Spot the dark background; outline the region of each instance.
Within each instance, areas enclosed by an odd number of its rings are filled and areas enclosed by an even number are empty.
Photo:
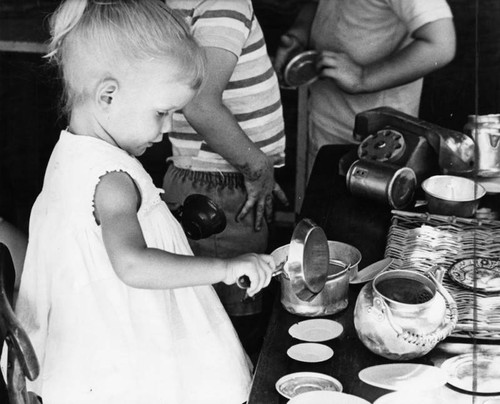
[[[0,214],[27,232],[30,209],[41,188],[46,164],[60,131],[66,124],[58,112],[59,85],[56,73],[39,54],[0,52]],[[448,0],[454,14],[458,40],[457,54],[454,62],[425,78],[421,107],[421,118],[445,127],[461,131],[469,114],[500,113],[500,0]],[[285,32],[296,16],[301,0],[253,0],[255,11],[264,31],[270,55],[274,55],[281,34]],[[287,137],[287,158],[285,167],[277,170],[277,178],[293,205],[294,193],[296,125],[297,119],[297,90],[281,90]],[[34,15],[47,15],[60,1],[34,1],[0,0],[0,18],[29,18]],[[167,139],[156,145],[140,158],[158,186],[165,170],[164,160],[171,150]],[[288,207],[278,206],[278,210],[293,213],[293,206]],[[479,4],[478,23],[476,25],[476,8]]]
[[[52,149],[66,123],[59,113],[58,104],[60,89],[55,69],[47,64],[40,54],[8,52],[0,52],[0,215],[27,232],[30,209],[41,189],[45,168]],[[271,55],[274,54],[280,35],[284,32],[295,16],[300,1],[254,1],[255,8],[263,26]],[[288,138],[287,157],[286,167],[277,170],[277,176],[289,198],[293,202],[294,154],[294,143],[296,119],[296,106],[297,92],[292,90],[283,90],[283,100]],[[0,0],[0,18],[9,18],[14,19],[47,16],[60,1],[38,1]],[[157,144],[146,152],[140,159],[159,186],[165,170],[165,158],[170,154],[170,144],[166,138],[162,143]],[[45,20],[40,41],[48,37]],[[292,206],[287,208],[282,206],[277,209],[292,211]]]
[[[8,52],[0,52],[0,215],[27,233],[31,207],[41,189],[47,161],[62,129],[66,128],[66,123],[59,114],[58,104],[60,89],[56,73],[39,54]],[[448,0],[454,15],[458,41],[457,54],[453,62],[442,69],[425,77],[421,103],[421,118],[446,128],[462,131],[469,114],[500,113],[500,0]],[[276,171],[277,180],[285,191],[291,203],[290,207],[278,206],[278,211],[286,214],[282,217],[294,218],[294,190],[297,125],[297,90],[282,90],[282,99],[287,137],[286,166]],[[264,31],[270,56],[274,55],[279,42],[280,35],[285,32],[296,16],[301,0],[253,0],[255,11]],[[40,41],[44,41],[48,36],[45,22],[39,26],[29,26],[29,20],[35,16],[40,22],[60,1],[0,0],[0,37],[5,34],[1,23],[7,19],[23,19],[31,31],[39,32]],[[166,167],[165,159],[170,153],[169,141],[165,139],[146,152],[141,161],[159,187]],[[277,221],[271,226],[269,252],[275,248],[288,243],[293,227],[293,219],[282,222]],[[266,298],[271,299],[276,291],[269,288]],[[257,357],[259,344],[251,354],[253,359]],[[261,320],[265,323],[268,314]]]

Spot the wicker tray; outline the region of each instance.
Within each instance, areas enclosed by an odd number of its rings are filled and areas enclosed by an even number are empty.
[[[478,258],[500,259],[500,221],[492,220],[480,220],[428,214],[414,213],[394,210],[391,224],[387,238],[385,256],[401,259],[403,263],[401,269],[427,271],[437,265],[441,266],[447,270],[457,262],[463,259]],[[467,338],[475,338],[500,340],[500,293],[485,293],[478,291],[469,290],[453,282],[446,272],[443,284],[457,302],[459,317],[453,336]]]

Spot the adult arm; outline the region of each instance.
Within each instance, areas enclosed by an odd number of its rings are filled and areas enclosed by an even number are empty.
[[[186,119],[197,132],[202,135],[210,147],[224,158],[244,176],[245,187],[247,192],[247,200],[238,215],[237,220],[243,219],[253,208],[256,212],[255,221],[255,230],[260,230],[264,217],[269,220],[272,212],[272,197],[273,191],[282,202],[286,203],[286,199],[279,185],[275,183],[273,161],[262,152],[248,137],[241,128],[232,112],[224,105],[222,97],[223,92],[227,85],[237,62],[237,57],[232,52],[214,47],[205,47],[208,76],[206,81],[199,93],[183,110]]]
[[[246,275],[250,278],[251,286],[248,290],[250,297],[269,284],[275,265],[271,255],[248,254],[229,260],[214,258],[205,258],[171,253],[160,249],[147,247],[137,216],[137,207],[140,203],[138,191],[133,180],[125,172],[112,172],[103,176],[97,186],[94,198],[96,217],[101,227],[104,244],[114,270],[119,278],[126,284],[132,287],[150,289],[169,289],[189,286],[206,285],[221,282],[232,285],[241,275]]]
[[[422,77],[448,64],[455,57],[456,43],[455,29],[451,18],[443,18],[424,25],[412,33],[413,41],[405,47],[389,56],[369,65],[362,66],[354,62],[347,54],[327,51],[323,52],[317,63],[322,71],[320,76],[333,79],[342,90],[354,94],[375,92],[406,84]]]

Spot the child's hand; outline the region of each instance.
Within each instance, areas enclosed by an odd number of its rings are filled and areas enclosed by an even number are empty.
[[[278,78],[280,82],[283,82],[283,75],[286,64],[291,60],[292,56],[297,54],[306,49],[305,47],[295,35],[287,34],[283,34],[280,39],[280,44],[278,48],[273,62],[273,66],[276,72]]]
[[[250,281],[250,286],[247,290],[248,296],[252,296],[259,292],[263,288],[268,286],[272,277],[275,267],[274,259],[269,255],[251,253],[227,260],[227,271],[226,276],[223,282],[228,285],[234,284],[241,276],[246,275]]]

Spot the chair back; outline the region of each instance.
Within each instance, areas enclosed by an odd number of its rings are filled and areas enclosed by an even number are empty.
[[[14,252],[9,249],[13,244],[8,245],[4,240],[0,239],[0,348],[6,343],[8,355],[7,380],[7,392],[9,404],[26,404],[39,403],[35,394],[27,392],[26,385],[26,378],[32,381],[38,377],[40,370],[39,363],[30,340],[16,316],[13,310],[14,282],[16,272],[20,273],[21,269],[15,270],[12,257],[20,254],[19,250]],[[25,242],[21,252],[25,254]],[[5,385],[2,378],[1,384]],[[23,243],[13,245],[23,245]]]

